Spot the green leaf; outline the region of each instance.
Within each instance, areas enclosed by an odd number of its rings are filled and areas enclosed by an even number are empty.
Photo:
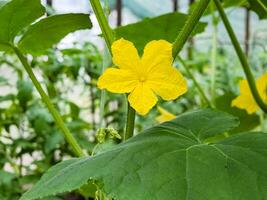
[[[108,195],[116,200],[138,200],[142,199],[151,200],[159,199],[178,200],[196,199],[201,200],[252,200],[261,200],[267,198],[267,174],[266,170],[267,164],[267,134],[259,133],[249,133],[237,135],[225,140],[212,144],[208,144],[204,142],[207,138],[215,136],[238,126],[238,120],[234,117],[225,113],[208,109],[183,114],[174,120],[149,129],[112,149],[96,156],[72,159],[61,163],[51,168],[31,190],[24,194],[21,200],[32,200],[77,189],[86,184],[88,180],[94,180]]]
[[[31,82],[22,80],[18,80],[20,81],[17,81],[17,86],[18,92],[17,97],[19,101],[21,106],[24,108],[26,108],[27,103],[32,99],[33,86]]]
[[[0,43],[2,43],[0,47],[0,51],[4,45],[8,43],[13,43],[13,41],[15,37],[22,29],[29,25],[44,14],[45,10],[43,6],[41,5],[40,0],[13,0],[7,3],[3,2],[2,6],[0,6]]]
[[[0,102],[6,101],[10,101],[15,99],[15,95],[11,94],[7,94],[9,95],[1,96],[0,97]]]
[[[75,31],[83,29],[88,29],[92,27],[92,24],[90,20],[89,15],[85,14],[62,14],[60,15],[56,15],[45,18],[36,23],[29,27],[28,31],[24,35],[19,42],[19,48],[26,53],[29,53],[35,55],[40,55],[44,53],[49,48],[56,44],[68,34]]]
[[[11,184],[12,180],[16,177],[14,174],[1,170],[0,171],[0,178],[1,176],[0,182],[0,186],[3,185],[7,184]]]
[[[257,13],[260,19],[266,19],[267,17],[267,1],[265,0],[248,0],[250,4],[252,10]]]
[[[256,13],[259,17],[261,19],[266,19],[267,17],[267,1],[265,0],[221,0],[222,4],[224,8],[234,8],[232,7],[241,8],[246,7],[250,9]],[[212,10],[212,6],[214,5],[210,4],[204,13],[204,15],[209,15],[211,14],[213,9]],[[190,8],[190,10],[193,10],[197,4],[198,3],[194,3]],[[216,12],[216,10],[218,9],[214,8]]]
[[[247,0],[223,0],[223,5],[225,8],[234,7],[238,7],[236,6],[240,7],[243,6],[247,6],[248,4]]]
[[[47,138],[45,142],[44,148],[44,152],[47,154],[51,153],[51,151],[52,151],[58,147],[64,142],[64,138],[62,134],[60,132],[54,131],[49,134],[51,135],[47,135]]]
[[[140,22],[120,27],[115,30],[116,38],[123,38],[133,42],[141,54],[144,47],[149,41],[163,39],[173,43],[177,35],[180,31],[184,25],[188,16],[188,15],[176,12],[175,13],[171,13],[152,18],[145,19]],[[204,31],[207,24],[205,23],[198,23],[193,35],[200,33]]]

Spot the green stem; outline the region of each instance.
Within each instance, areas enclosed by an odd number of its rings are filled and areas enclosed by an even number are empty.
[[[177,57],[181,64],[184,68],[186,71],[186,72],[188,75],[192,80],[195,86],[199,92],[200,95],[205,102],[209,107],[212,107],[212,104],[211,103],[205,94],[203,90],[199,84],[198,83],[194,76],[185,62],[179,55]]]
[[[211,94],[211,101],[213,105],[215,105],[216,93],[216,70],[217,72],[216,66],[217,48],[217,25],[215,11],[215,6],[213,2],[212,3],[211,9],[212,11],[212,23],[213,27],[212,36],[212,42],[211,59]]]
[[[174,43],[173,44],[173,57],[175,58],[179,53],[183,47],[187,40],[190,36],[192,32],[196,26],[204,12],[208,5],[210,1],[211,0],[200,0],[196,7],[190,15],[187,20],[184,26],[180,32],[179,33]]]
[[[56,123],[62,131],[67,141],[71,146],[72,147],[75,154],[80,157],[83,156],[84,156],[84,154],[81,148],[74,137],[73,136],[65,125],[60,115],[57,111],[49,98],[44,91],[33,72],[31,67],[28,63],[27,59],[25,57],[20,51],[17,47],[13,47],[14,51],[20,60],[22,64],[27,72],[34,85],[38,91],[43,101],[46,105],[48,109],[53,117]]]
[[[135,113],[136,113],[134,109],[131,107],[129,103],[128,104],[128,109],[127,116],[126,129],[124,137],[124,140],[126,140],[132,137],[134,132],[135,117]]]
[[[111,46],[115,39],[115,37],[112,30],[109,25],[103,9],[99,1],[100,0],[90,0],[90,2],[96,16],[100,27],[107,46],[109,50],[111,55],[112,55]],[[133,136],[134,127],[135,119],[135,110],[130,106],[128,106],[127,114],[126,131],[125,130],[124,140],[125,140]]]
[[[105,107],[107,92],[106,90],[101,90],[100,102],[100,106],[99,111],[100,115],[99,124],[99,128],[102,128],[104,124],[104,119]],[[110,56],[108,51],[107,53],[107,46],[105,45],[103,56],[102,67],[102,73],[104,72],[105,68],[108,64],[109,62],[110,64]]]
[[[264,112],[260,112],[259,114],[260,118],[261,130],[263,132],[265,132],[265,121],[264,116],[265,118],[264,114],[266,114]]]
[[[253,96],[255,100],[261,109],[266,113],[267,113],[267,106],[261,98],[257,90],[254,78],[253,77],[248,61],[240,45],[236,36],[223,8],[220,2],[220,0],[214,0],[214,2],[218,10],[226,29],[233,45],[238,56],[242,66],[245,74],[248,81],[249,86]]]
[[[99,0],[90,0],[91,5],[95,14],[100,27],[104,38],[108,48],[109,48],[111,54],[111,46],[115,39],[113,32],[109,25],[106,17],[100,2]]]

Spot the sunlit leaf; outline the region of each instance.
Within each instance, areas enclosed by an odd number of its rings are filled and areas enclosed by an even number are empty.
[[[68,34],[75,31],[83,29],[88,29],[92,27],[91,21],[90,20],[89,15],[85,14],[62,14],[60,15],[56,15],[45,18],[36,23],[29,27],[27,31],[23,36],[19,42],[19,48],[25,53],[29,53],[35,55],[39,55],[45,53],[46,50],[56,44]]]
[[[16,35],[24,28],[29,25],[44,14],[45,10],[43,6],[41,5],[40,0],[13,0],[7,3],[5,2],[1,3],[0,8],[0,44],[1,44],[0,48],[2,49],[2,45],[6,43],[13,43],[13,41]]]

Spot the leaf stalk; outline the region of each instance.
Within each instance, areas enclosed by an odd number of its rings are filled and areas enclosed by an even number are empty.
[[[222,6],[221,2],[218,0],[214,0],[214,2],[217,8],[221,18],[223,22],[229,36],[236,52],[237,54],[246,77],[251,91],[254,98],[259,107],[266,113],[267,113],[267,103],[266,105],[260,96],[260,95],[257,89],[255,81],[248,62],[247,58],[240,45],[232,27]]]
[[[26,58],[17,47],[12,47],[15,53],[18,57],[25,69],[33,83],[35,87],[39,93],[43,101],[46,105],[49,111],[53,117],[55,121],[55,122],[61,130],[65,137],[67,141],[71,146],[76,156],[80,157],[84,156],[84,154],[81,148],[76,140],[69,130],[66,126],[63,120],[50,99],[43,89],[41,85],[37,79],[33,71]]]

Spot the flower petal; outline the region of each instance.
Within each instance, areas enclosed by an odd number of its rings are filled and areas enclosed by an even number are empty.
[[[150,87],[156,94],[160,96],[165,100],[173,100],[187,92],[187,85],[186,81],[180,72],[176,69],[172,67],[168,67],[170,68],[166,69],[160,73],[153,73],[147,81]]]
[[[151,73],[151,71],[156,70],[159,65],[164,66],[171,66],[173,61],[172,52],[172,44],[164,40],[154,40],[150,42],[145,46],[144,53],[141,60],[142,62],[142,64],[145,68],[146,69],[146,73]]]
[[[134,70],[136,70],[137,67],[141,65],[140,62],[140,58],[138,54],[137,50],[132,42],[126,40],[122,38],[113,43],[111,48],[112,48],[113,63],[121,69]]]
[[[144,83],[140,83],[130,94],[128,97],[128,100],[132,108],[134,108],[140,115],[144,115],[148,113],[151,108],[156,104],[157,100],[157,98],[153,92],[148,86],[148,85]]]
[[[239,81],[240,94],[249,95],[251,94],[251,91],[248,84],[247,80],[243,80]]]
[[[255,113],[259,108],[255,101],[251,95],[241,95],[239,96],[232,101],[231,105],[237,107],[241,109],[245,109],[248,113],[249,114]]]
[[[241,109],[245,109],[248,113],[249,114],[255,113],[259,108],[253,97],[248,84],[247,80],[241,80],[239,83],[240,91],[240,95],[232,101],[231,105],[237,107]]]
[[[262,99],[267,103],[267,73],[264,74],[260,77],[258,78],[256,82],[257,88]]]
[[[161,114],[157,117],[156,118],[156,122],[157,120],[160,124],[161,123],[175,119],[176,117],[175,115],[169,112],[163,108],[159,106],[158,105],[158,110],[160,113]]]
[[[138,83],[138,80],[136,76],[129,70],[124,70],[113,68],[109,68],[104,71],[104,72],[100,77],[98,80],[97,85],[100,89],[106,89],[111,92],[116,93],[129,93],[134,90]]]

